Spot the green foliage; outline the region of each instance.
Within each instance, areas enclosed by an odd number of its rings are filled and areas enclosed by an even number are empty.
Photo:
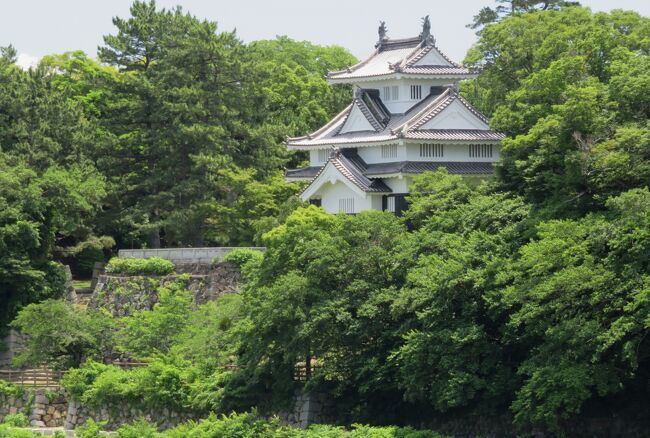
[[[124,425],[118,429],[117,434],[118,438],[156,438],[160,436],[157,432],[156,427],[148,423],[143,419],[138,419],[134,424],[130,425]]]
[[[7,425],[2,424],[0,427],[0,438],[40,438],[42,435],[23,429],[17,429]]]
[[[22,397],[25,391],[23,387],[0,379],[0,395],[7,397],[13,397],[15,398]]]
[[[646,186],[648,178],[648,148],[644,146],[648,136],[648,103],[644,93],[638,93],[649,82],[647,43],[650,20],[635,13],[620,10],[595,14],[584,8],[575,7],[541,13],[518,14],[485,28],[475,46],[467,56],[466,62],[484,66],[482,73],[472,86],[465,86],[466,95],[491,115],[491,125],[509,136],[503,143],[500,172],[504,186],[549,209],[562,209],[565,216],[602,207],[607,198],[632,188]]]
[[[217,417],[213,415],[200,422],[184,424],[158,435],[161,438],[226,438],[240,436],[266,438],[413,438],[446,438],[435,432],[422,430],[418,431],[411,428],[387,427],[374,427],[359,425],[355,425],[349,430],[339,427],[323,425],[315,425],[305,429],[282,426],[277,419],[265,420],[261,419],[254,413],[246,413]]]
[[[244,248],[233,250],[226,255],[223,260],[227,262],[233,263],[240,267],[240,271],[245,279],[254,274],[252,274],[263,260],[263,251]]]
[[[142,310],[122,319],[121,323],[122,327],[119,336],[121,340],[120,344],[124,350],[140,358],[144,358],[168,352],[176,335],[189,323],[187,316],[192,311],[193,298],[191,292],[187,291],[183,281],[179,280],[166,287],[157,288],[157,292],[159,300],[151,310]]]
[[[174,272],[174,265],[171,261],[157,257],[153,257],[144,259],[134,258],[126,258],[112,257],[106,267],[106,272],[111,273],[134,275],[167,275]]]
[[[85,310],[73,307],[60,300],[46,300],[39,303],[33,303],[20,310],[11,326],[21,331],[27,338],[24,348],[14,359],[16,365],[29,364],[33,366],[43,364],[60,369],[65,369],[78,366],[86,358],[101,358],[114,344],[114,322],[103,310]]]
[[[3,424],[15,427],[25,427],[29,425],[29,420],[25,414],[21,413],[16,413],[12,414],[7,414],[3,420]]]
[[[172,356],[158,360],[154,360],[146,366],[130,370],[124,370],[111,365],[106,365],[91,361],[86,362],[83,367],[69,370],[62,380],[62,386],[76,399],[90,406],[119,406],[125,404],[147,409],[167,409],[181,413],[191,408],[191,387],[197,376],[197,372],[188,362],[176,357]]]
[[[88,235],[87,222],[96,212],[104,192],[102,179],[89,167],[79,167],[69,170],[52,167],[40,175],[20,159],[0,152],[0,303],[0,325],[4,325],[11,320],[21,306],[32,302],[49,298],[58,298],[63,294],[65,277],[61,265],[50,260],[58,247],[59,240],[81,238]]]
[[[104,426],[105,426],[105,422],[96,422],[92,419],[88,418],[84,425],[74,430],[78,438],[101,438],[102,434],[101,432]]]

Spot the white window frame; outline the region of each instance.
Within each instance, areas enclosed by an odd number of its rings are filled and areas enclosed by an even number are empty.
[[[398,154],[397,145],[393,144],[388,144],[390,145],[382,145],[381,148],[381,155],[382,159],[397,158]]]
[[[354,198],[340,198],[339,201],[339,212],[345,213],[347,214],[351,214],[355,212],[354,208]]]

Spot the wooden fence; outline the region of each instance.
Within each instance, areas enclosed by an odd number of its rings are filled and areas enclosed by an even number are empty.
[[[35,368],[31,369],[0,369],[0,379],[14,384],[31,387],[56,389],[60,387],[60,381],[64,373],[63,371],[56,371],[46,368]],[[297,381],[308,381],[318,367],[316,361],[312,360],[311,368],[307,369],[304,362],[296,364],[294,371],[294,379]],[[124,362],[116,361],[111,364],[126,370],[144,367],[148,363],[138,362]],[[229,369],[237,369],[236,364],[225,367]]]
[[[0,380],[2,380],[19,385],[25,386],[47,388],[55,389],[59,387],[59,382],[63,374],[61,371],[55,371],[45,368],[36,368],[32,369],[0,369]]]

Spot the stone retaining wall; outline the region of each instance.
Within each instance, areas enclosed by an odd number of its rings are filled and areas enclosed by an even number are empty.
[[[118,255],[121,258],[146,258],[157,257],[181,263],[210,263],[214,260],[221,261],[226,254],[233,250],[242,248],[236,247],[206,247],[204,248],[175,248],[153,249],[133,249],[129,250],[125,249],[119,250]],[[251,247],[245,249],[253,249],[262,251],[266,248],[260,247]]]
[[[105,421],[106,425],[103,429],[111,431],[116,429],[125,424],[132,424],[137,420],[143,418],[147,421],[158,425],[159,430],[164,430],[175,426],[183,422],[193,419],[198,419],[198,417],[189,413],[180,414],[166,409],[160,411],[144,410],[137,407],[127,405],[94,407],[84,406],[73,399],[69,404],[64,424],[64,429],[74,429],[85,424],[88,419],[92,419],[96,422]]]
[[[0,424],[8,414],[22,413],[27,416],[32,427],[58,427],[63,426],[68,408],[68,404],[64,395],[61,391],[50,391],[43,389],[30,390],[26,388],[21,396],[16,397],[4,395],[0,395]]]
[[[175,269],[178,274],[163,276],[129,276],[109,274],[100,275],[96,287],[90,300],[89,307],[98,307],[105,308],[115,316],[119,317],[129,315],[135,311],[150,309],[159,301],[157,289],[168,285],[178,280],[183,274],[186,278],[187,288],[193,293],[196,304],[202,304],[215,299],[227,293],[238,293],[241,281],[241,275],[237,266],[231,263],[219,263],[214,265],[208,264],[177,264]]]

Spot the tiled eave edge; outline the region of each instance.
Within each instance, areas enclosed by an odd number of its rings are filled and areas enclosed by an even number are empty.
[[[360,82],[366,82],[405,78],[414,79],[422,79],[426,80],[437,79],[443,80],[448,79],[452,79],[456,80],[461,79],[474,79],[478,77],[478,73],[466,73],[448,74],[444,75],[440,74],[432,74],[410,73],[401,72],[399,73],[394,73],[378,75],[337,78],[328,77],[327,80],[329,84],[354,84]]]
[[[490,144],[488,143],[498,144],[502,141],[496,139],[474,140],[446,140],[424,139],[417,139],[401,138],[395,137],[394,139],[377,141],[363,140],[356,142],[352,141],[344,143],[335,143],[328,140],[322,140],[322,143],[315,143],[307,145],[295,145],[289,144],[287,145],[289,149],[298,150],[303,150],[326,149],[335,146],[339,148],[355,148],[377,146],[393,144],[419,144],[423,142],[435,142],[445,144]]]

